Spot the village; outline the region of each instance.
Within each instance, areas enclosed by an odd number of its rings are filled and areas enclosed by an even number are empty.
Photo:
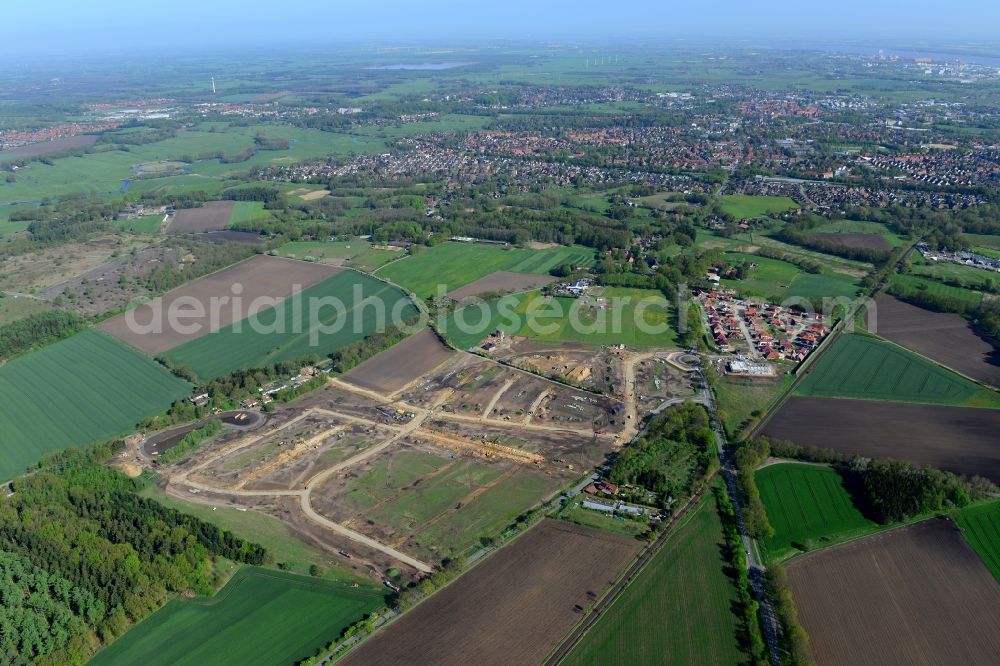
[[[778,373],[771,362],[782,361],[801,363],[816,348],[829,331],[822,314],[799,311],[788,307],[740,298],[733,290],[714,289],[696,294],[709,331],[719,351],[725,353],[736,353],[737,357],[727,361],[726,370],[729,374],[755,376],[773,376]]]

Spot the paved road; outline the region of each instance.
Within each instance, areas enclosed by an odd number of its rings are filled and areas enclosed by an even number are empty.
[[[771,657],[772,664],[780,666],[781,662],[778,638],[780,625],[776,613],[765,593],[766,566],[759,562],[743,517],[737,482],[737,469],[727,452],[725,437],[716,414],[714,402],[709,391],[709,399],[707,404],[712,420],[723,474],[734,510],[738,528],[747,558],[751,587],[759,604],[764,633]]]

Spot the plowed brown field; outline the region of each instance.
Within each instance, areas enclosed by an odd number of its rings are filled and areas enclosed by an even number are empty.
[[[818,664],[846,665],[869,664],[996,664],[1000,650],[1000,586],[949,519],[933,519],[795,558],[786,567],[801,622],[810,637],[814,656]]]
[[[580,612],[610,586],[638,550],[638,540],[559,521],[546,520],[441,591],[365,642],[360,648],[340,662],[352,666],[430,664],[441,666],[539,664],[581,617]]]

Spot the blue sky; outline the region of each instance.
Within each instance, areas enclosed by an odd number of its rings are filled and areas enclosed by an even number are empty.
[[[439,40],[443,42],[483,39],[586,41],[627,38],[693,38],[716,36],[764,38],[892,39],[899,47],[911,39],[1000,39],[1000,3],[981,0],[955,0],[945,3],[922,0],[840,0],[836,2],[773,0],[713,0],[709,2],[580,0],[463,0],[280,0],[1,0],[0,11],[0,50],[35,54],[59,51],[91,51],[141,47],[150,50],[206,45],[274,46],[284,44],[331,45],[360,40],[386,42]]]

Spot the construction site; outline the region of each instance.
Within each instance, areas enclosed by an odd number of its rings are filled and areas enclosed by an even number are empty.
[[[517,363],[444,350],[435,356],[436,367],[396,364],[396,376],[386,379],[387,364],[371,361],[338,378],[329,378],[327,385],[266,415],[266,422],[250,430],[224,432],[188,458],[172,466],[158,466],[162,487],[178,500],[261,512],[281,519],[303,539],[343,558],[346,565],[369,575],[395,567],[411,578],[435,569],[443,558],[470,554],[480,547],[480,539],[500,532],[522,515],[591,473],[637,432],[637,400],[657,402],[690,394],[690,381],[680,370],[654,354],[605,349],[552,348],[519,350]],[[545,363],[594,368],[602,374],[606,392],[570,386],[549,376]]]

